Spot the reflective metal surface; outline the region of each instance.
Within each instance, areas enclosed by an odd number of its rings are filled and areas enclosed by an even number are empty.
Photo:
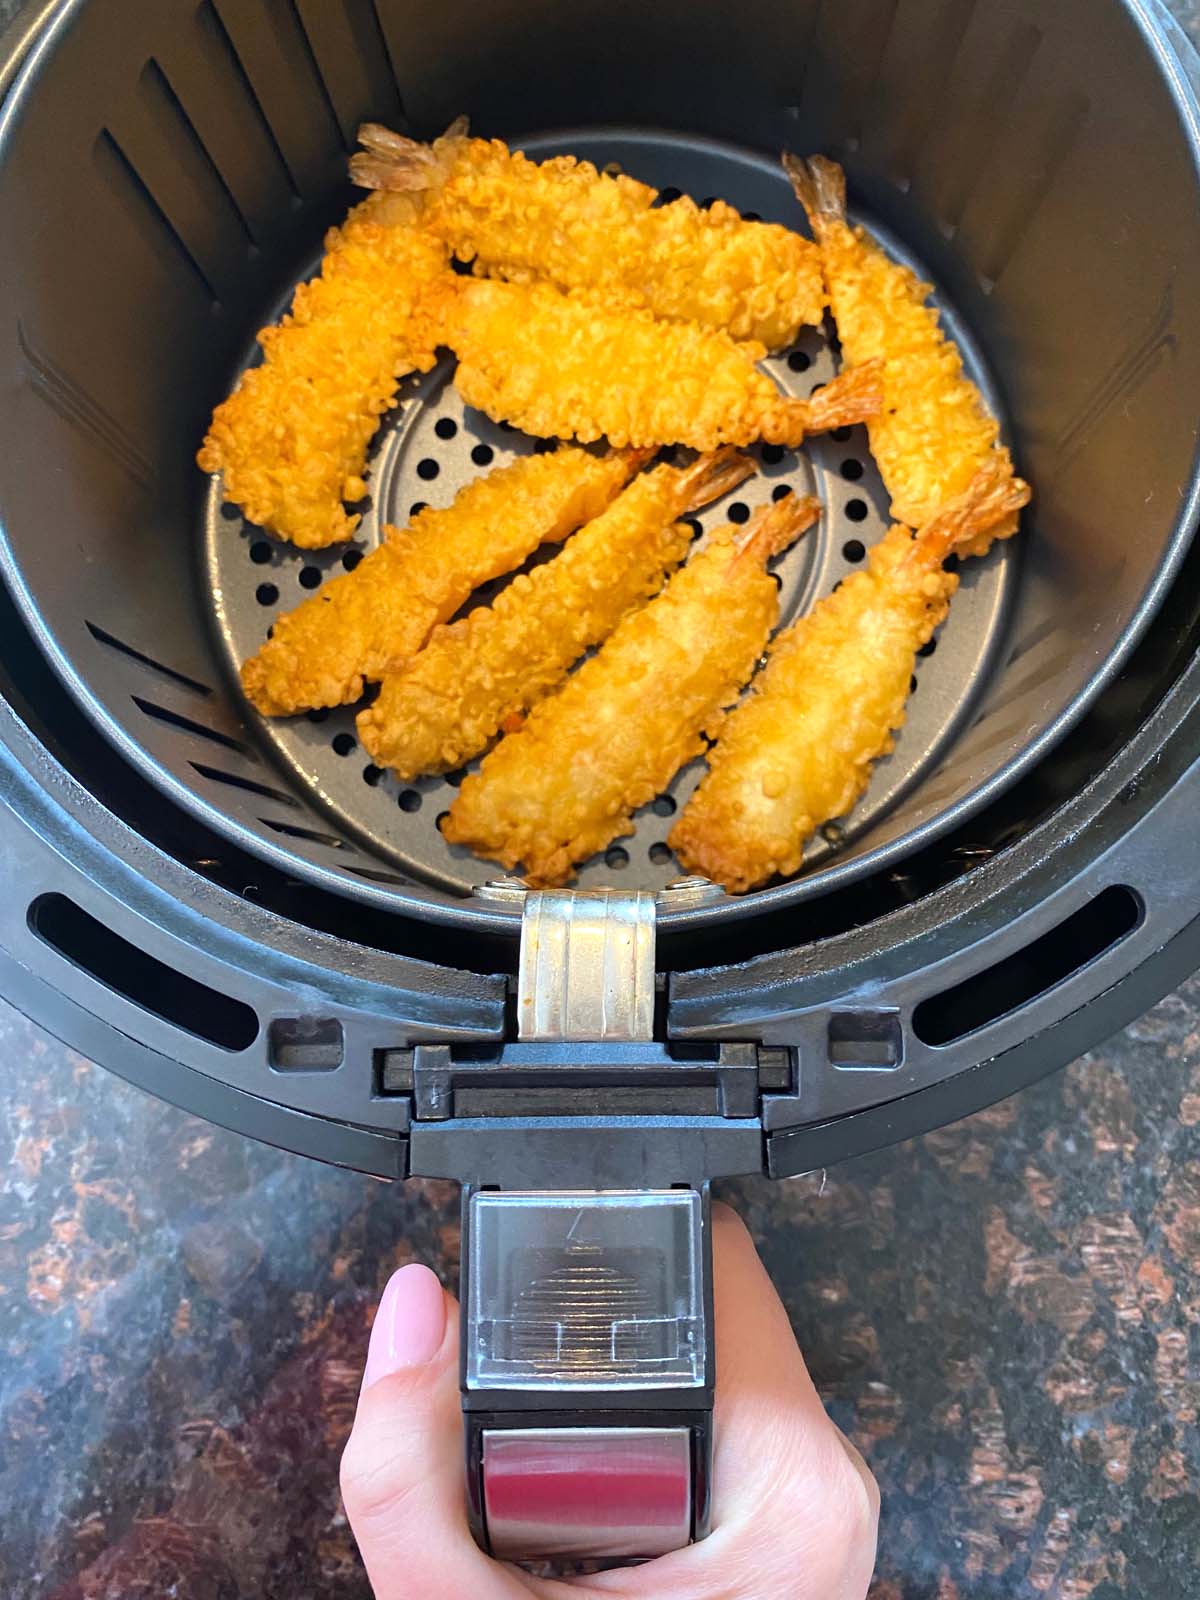
[[[523,912],[517,1002],[519,1037],[524,1040],[586,1041],[647,1040],[652,1038],[655,988],[655,896],[645,891],[626,895],[609,889],[580,892],[538,892],[527,895]]]
[[[540,1557],[654,1557],[688,1544],[691,1531],[690,1432],[682,1428],[596,1428],[489,1430],[484,1433],[483,1478],[486,1525],[492,1554],[509,1559]]]

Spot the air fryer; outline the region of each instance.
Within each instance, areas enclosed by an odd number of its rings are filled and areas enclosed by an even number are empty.
[[[479,1537],[500,1553],[643,1556],[704,1533],[712,1380],[706,1191],[712,1178],[759,1169],[782,1178],[929,1128],[1006,1095],[1109,1034],[1200,964],[1196,499],[1200,350],[1200,190],[1196,56],[1155,1],[789,0],[782,4],[415,4],[410,0],[63,0],[31,7],[8,35],[0,69],[0,372],[3,380],[0,827],[7,891],[0,913],[0,990],[80,1051],[181,1106],[270,1142],[387,1178],[446,1175],[464,1183],[464,1390],[470,1497]],[[699,774],[690,767],[566,893],[536,895],[440,837],[457,774],[404,785],[368,763],[349,709],[267,724],[240,697],[235,670],[276,616],[355,559],[346,547],[302,553],[249,526],[193,462],[208,419],[350,202],[346,158],[364,119],[429,138],[465,110],[476,128],[541,156],[561,151],[803,230],[777,153],[825,151],[846,165],[853,214],[927,278],[1036,495],[1018,540],[965,568],[949,620],[919,668],[907,726],[858,807],[815,841],[802,874],[738,899],[680,876],[664,840]],[[462,407],[446,363],[405,385],[376,442],[358,545],[533,443]],[[853,568],[886,524],[887,500],[860,429],[757,455],[761,472],[733,496],[752,510],[784,483],[822,498],[822,523],[780,566],[784,616],[797,615]],[[570,1537],[521,1518],[521,1473],[615,1474],[630,1490],[604,1524]],[[802,396],[836,369],[829,335],[810,330],[768,364],[782,388]],[[647,1473],[674,1474],[681,1492],[652,1527],[629,1510]]]

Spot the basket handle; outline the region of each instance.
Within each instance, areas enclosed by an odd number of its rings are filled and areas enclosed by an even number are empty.
[[[707,1195],[695,1189],[655,1191],[533,1192],[472,1190],[464,1199],[462,1384],[470,1513],[476,1538],[491,1554],[508,1560],[535,1559],[626,1561],[651,1558],[683,1546],[707,1533],[712,1391],[710,1256]]]
[[[476,1538],[491,1554],[508,1560],[631,1561],[665,1554],[707,1533],[713,1372],[710,1227],[707,1184],[673,1186],[673,1175],[657,1179],[650,1165],[645,1189],[595,1187],[595,1174],[581,1175],[581,1188],[469,1188],[464,1191],[462,1271],[462,1386],[469,1509]],[[601,892],[525,894],[517,998],[518,1035],[524,1042],[580,1043],[590,1050],[653,1038],[655,986],[655,896]]]

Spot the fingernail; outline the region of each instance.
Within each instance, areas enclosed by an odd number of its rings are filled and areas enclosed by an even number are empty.
[[[362,1386],[364,1390],[381,1379],[401,1369],[423,1365],[430,1361],[441,1346],[445,1331],[446,1310],[445,1297],[439,1279],[423,1264],[411,1263],[395,1272],[386,1286],[372,1327]]]

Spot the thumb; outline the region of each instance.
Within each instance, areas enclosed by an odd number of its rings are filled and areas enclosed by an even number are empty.
[[[341,1461],[341,1487],[347,1513],[377,1600],[405,1600],[437,1594],[471,1594],[485,1600],[512,1592],[502,1572],[479,1551],[468,1530],[465,1514],[461,1424],[457,1386],[457,1306],[428,1267],[414,1263],[397,1270],[386,1286],[374,1321],[354,1426]]]

